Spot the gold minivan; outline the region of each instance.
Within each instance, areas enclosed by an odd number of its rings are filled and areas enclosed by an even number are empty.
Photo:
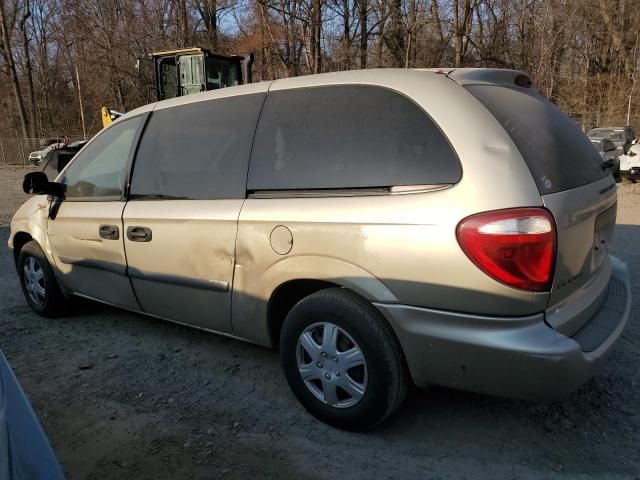
[[[631,299],[627,267],[608,253],[616,218],[616,186],[598,153],[572,120],[536,92],[525,73],[495,69],[388,70],[342,72],[265,82],[166,100],[130,112],[92,139],[52,182],[41,171],[26,175],[24,188],[35,195],[14,214],[9,242],[28,304],[41,315],[56,316],[73,295],[279,349],[285,375],[296,397],[314,416],[340,428],[361,429],[376,425],[400,406],[409,385],[439,385],[517,398],[542,398],[570,392],[586,381],[619,336],[629,316]]]

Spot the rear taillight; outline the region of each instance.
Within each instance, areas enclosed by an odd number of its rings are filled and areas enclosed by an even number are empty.
[[[556,233],[555,222],[549,211],[539,208],[522,208],[488,212],[470,216],[460,222],[457,228],[458,241],[466,255],[483,271],[496,280],[514,288],[532,291],[550,291],[556,252]]]

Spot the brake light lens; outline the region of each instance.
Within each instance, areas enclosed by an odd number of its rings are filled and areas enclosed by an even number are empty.
[[[547,291],[551,289],[556,252],[556,227],[554,218],[547,210],[540,208],[522,208],[487,212],[468,217],[460,222],[457,228],[457,238],[460,245],[471,261],[489,276],[502,283],[515,288],[531,291]]]

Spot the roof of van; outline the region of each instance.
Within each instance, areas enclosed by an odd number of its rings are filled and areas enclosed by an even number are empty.
[[[482,68],[446,68],[424,69],[381,68],[377,69],[354,70],[308,75],[261,82],[220,89],[179,97],[145,105],[128,113],[126,117],[144,112],[218,98],[230,97],[239,95],[300,88],[342,84],[375,85],[402,90],[403,84],[414,83],[418,78],[424,88],[437,88],[438,84],[444,81],[453,80],[461,85],[482,84],[506,84],[513,85],[516,77],[527,74],[514,70]]]

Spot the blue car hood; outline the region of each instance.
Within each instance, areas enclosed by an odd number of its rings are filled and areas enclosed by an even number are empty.
[[[0,480],[64,480],[61,468],[38,420],[16,378],[3,355],[0,351]]]

